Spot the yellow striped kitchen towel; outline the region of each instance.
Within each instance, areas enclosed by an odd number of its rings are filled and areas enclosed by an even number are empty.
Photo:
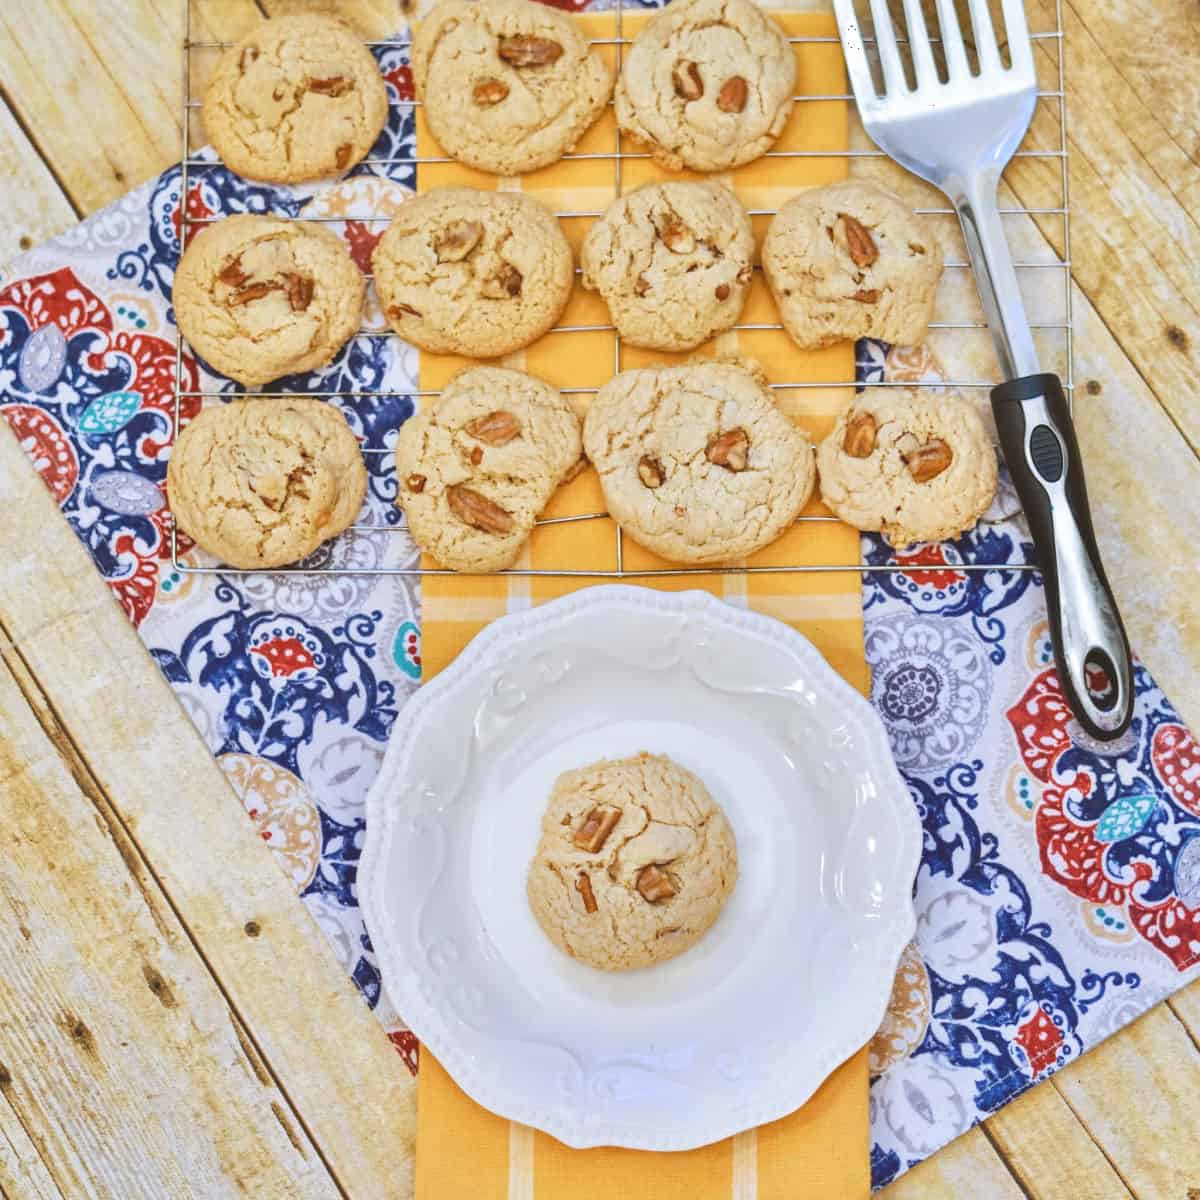
[[[869,1193],[866,1057],[861,1052],[833,1074],[804,1108],[789,1117],[697,1151],[662,1155],[615,1149],[573,1151],[546,1136],[486,1112],[463,1094],[427,1052],[420,1069],[416,1188],[418,1200],[591,1200],[652,1194],[659,1200],[852,1200]],[[783,620],[804,633],[844,677],[864,691],[869,678],[863,657],[860,582],[855,572],[796,575],[694,575],[644,581],[655,588],[699,588]],[[480,578],[437,576],[424,579],[422,656],[426,678],[446,666],[477,632],[496,617],[601,581],[505,575]],[[743,354],[758,359],[772,382],[819,382],[830,386],[775,391],[779,404],[816,439],[822,437],[846,402],[855,367],[849,342],[815,353],[799,351],[780,330],[744,330],[725,334],[697,353]],[[528,190],[555,211],[603,210],[617,194],[652,179],[673,177],[645,158],[623,160],[619,178],[612,158],[565,161],[516,180],[504,180],[454,164],[426,164],[418,169],[419,190],[450,184]],[[530,348],[503,361],[562,387],[598,388],[620,369],[670,360],[669,354],[616,347],[614,335],[607,331],[549,333]],[[609,519],[545,526],[537,529],[517,567],[611,570],[617,566],[616,531]],[[799,189],[845,178],[846,158],[762,158],[725,177],[750,209],[775,209]],[[775,12],[789,35],[833,40],[795,43],[800,94],[844,95],[847,83],[831,14]],[[858,560],[858,534],[839,522],[803,523],[748,561],[753,565],[850,563]],[[835,151],[847,148],[849,108],[844,100],[798,104],[777,149]],[[594,470],[559,490],[547,516],[602,512],[604,507]],[[561,325],[608,324],[604,302],[576,286]],[[421,389],[438,389],[466,363],[465,359],[421,353]],[[741,323],[777,323],[778,318],[764,282],[757,275]],[[577,152],[611,152],[618,143],[611,109],[578,145]],[[596,39],[617,38],[617,16],[611,13],[582,14],[579,19]],[[626,538],[622,566],[635,570],[667,565]],[[564,218],[561,225],[577,251],[591,218]],[[417,146],[421,157],[441,154],[418,111]],[[623,13],[620,35],[632,37],[650,14]],[[760,241],[768,217],[754,218]],[[591,396],[575,395],[581,414]],[[825,512],[815,500],[808,512]]]

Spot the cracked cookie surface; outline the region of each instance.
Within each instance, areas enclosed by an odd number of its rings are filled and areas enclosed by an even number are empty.
[[[775,540],[794,521],[812,492],[815,475],[810,439],[777,408],[761,374],[751,365],[715,361],[626,371],[600,389],[587,415],[584,432],[584,450],[597,469],[609,512],[621,527],[643,545],[670,560],[685,563],[715,563],[743,557]]]
[[[754,245],[750,219],[733,192],[715,182],[671,182],[647,184],[619,198],[589,230],[582,245],[582,285],[602,294],[622,339],[636,346],[673,351],[690,349],[738,322],[752,276]]]
[[[917,542],[944,540],[971,528],[990,506],[997,487],[997,456],[976,408],[954,392],[869,388],[858,396],[817,449],[817,459],[822,500],[842,519],[859,530],[881,531],[898,550]]]
[[[316,224],[246,214],[227,217],[203,230],[190,244],[179,263],[172,289],[178,325],[189,344],[214,370],[254,388],[285,375],[312,370],[329,363],[360,324],[365,283],[341,238]]]
[[[224,163],[245,178],[278,183],[299,182],[330,177],[346,171],[367,155],[385,125],[388,107],[386,89],[376,61],[353,30],[338,19],[316,15],[299,15],[267,20],[222,55],[203,97],[202,112],[206,134]]]
[[[793,51],[778,25],[751,0],[675,0],[645,25],[628,51],[614,96],[618,126],[647,146],[655,158],[671,169],[726,170],[764,155],[779,135],[792,112],[796,69]]]
[[[324,541],[342,532],[359,514],[368,482],[357,440],[341,412],[322,400],[299,397],[273,397],[243,400],[206,408],[182,431],[174,444],[168,466],[168,494],[172,513],[179,527],[203,548],[229,566],[246,569],[281,566],[306,557]]]
[[[398,505],[404,510],[412,538],[444,567],[465,571],[494,571],[513,564],[552,493],[579,461],[581,448],[579,420],[563,396],[551,386],[520,371],[482,365],[466,369],[448,383],[435,405],[410,417],[401,427],[396,442]]]
[[[848,182],[802,192],[786,203],[771,222],[762,251],[763,269],[787,332],[802,349],[814,349],[848,338],[870,336],[901,345],[919,344],[926,336],[944,261],[935,230],[896,196],[870,183]]]
[[[644,753],[626,759],[601,761],[563,774],[556,781],[542,822],[541,838],[526,881],[530,908],[545,934],[565,953],[591,966],[608,971],[628,970],[671,959],[694,945],[713,924],[737,882],[738,870],[736,840],[724,813],[698,777],[665,756]]]
[[[502,175],[517,174],[549,165],[571,150],[604,109],[612,90],[612,74],[569,15],[530,0],[441,0],[418,25],[411,50],[414,80],[431,131],[447,154],[468,165]]]
[[[456,353],[479,358],[497,357],[526,346],[553,326],[569,297],[574,276],[572,252],[553,215],[533,197],[521,193],[484,191],[463,187],[436,188],[405,203],[373,251],[373,266],[380,303],[392,327],[403,339],[434,353]]]

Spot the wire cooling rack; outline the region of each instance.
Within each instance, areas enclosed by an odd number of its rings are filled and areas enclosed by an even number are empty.
[[[1060,275],[1064,308],[1062,320],[1029,322],[1034,330],[1060,331],[1064,338],[1064,386],[1070,400],[1074,387],[1073,323],[1071,289],[1069,170],[1062,0],[1053,0],[1053,28],[1031,32],[1032,40],[1052,43],[1057,86],[1038,90],[1038,104],[1057,104],[1059,136],[1053,148],[1026,148],[1030,135],[1013,158],[1050,160],[1062,202],[1038,206],[1001,206],[1001,215],[1022,218],[1048,218],[1061,222],[1062,254],[1045,261],[1014,259],[1017,272],[1051,272]],[[757,574],[918,572],[931,570],[927,563],[796,563],[766,566],[739,565],[625,569],[622,530],[616,526],[615,568],[591,570],[513,567],[502,575],[611,579]],[[186,246],[188,229],[220,220],[222,216],[194,217],[188,213],[189,175],[222,166],[215,158],[194,156],[192,149],[193,111],[201,107],[193,88],[193,55],[197,52],[217,53],[233,42],[191,39],[193,7],[201,7],[204,0],[184,0],[180,240]],[[181,574],[371,575],[412,576],[474,574],[414,566],[299,565],[269,571],[198,565],[181,561],[173,517],[170,523],[171,565]],[[232,393],[215,390],[185,390],[183,377],[184,341],[176,329],[173,434],[179,427],[183,399],[228,400]],[[611,160],[616,196],[622,193],[622,162],[653,157],[649,153],[623,149],[618,128],[612,151],[567,154],[566,160]],[[834,150],[770,150],[767,159],[883,159],[887,156],[875,148]],[[377,399],[388,397],[436,398],[441,391],[416,389],[305,391],[307,397]],[[989,392],[999,379],[949,378],[926,386],[897,381],[871,382],[871,388],[927,386]],[[544,336],[572,332],[610,332],[614,334],[614,374],[621,370],[622,339],[610,323],[557,325]],[[367,156],[361,165],[378,167],[444,164],[455,160],[442,156]],[[624,6],[619,2],[612,7],[616,22],[616,37],[590,39],[593,46],[614,46],[619,73],[624,48],[632,41],[623,34]],[[354,524],[341,537],[403,537],[408,531],[403,523],[395,525]],[[840,380],[771,382],[773,390],[855,387],[855,378]],[[335,223],[351,219],[367,224],[389,222],[390,215],[356,213],[352,218],[299,215],[298,220]],[[987,330],[983,320],[931,321],[930,330]],[[538,520],[538,526],[608,519],[606,511]],[[855,101],[851,93],[795,95],[797,105],[819,101]],[[956,212],[949,206],[914,207],[914,214],[953,220]],[[559,219],[600,218],[605,210],[565,209],[554,213]],[[995,563],[954,562],[955,572],[985,572],[999,569]],[[409,47],[408,34],[387,39],[363,41],[367,47]],[[771,331],[783,328],[779,323],[737,323],[733,331]],[[790,36],[789,43],[838,43],[838,37]],[[354,338],[399,338],[390,331],[360,329]],[[947,258],[945,270],[970,273],[969,261]],[[797,523],[837,522],[836,516],[801,515]],[[594,394],[598,387],[562,387],[563,394]],[[748,208],[750,216],[774,217],[776,209]],[[1003,570],[1035,571],[1033,563],[1010,563]],[[391,454],[392,450],[363,448],[364,455]],[[420,100],[398,100],[400,107],[418,108]],[[274,392],[244,391],[233,395],[268,396]]]

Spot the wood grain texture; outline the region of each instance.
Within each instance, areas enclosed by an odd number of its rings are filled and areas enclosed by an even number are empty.
[[[981,1130],[974,1129],[942,1149],[876,1194],[882,1200],[1020,1200],[1024,1194],[1002,1159]]]
[[[5,426],[0,431],[0,509],[5,515],[5,568],[0,574],[0,623],[43,692],[51,699],[57,720],[135,851],[121,858],[149,905],[169,903],[250,1036],[267,1074],[277,1082],[304,1123],[296,1133],[310,1138],[343,1188],[352,1196],[405,1196],[411,1188],[415,1087],[386,1037],[260,840],[251,836],[245,813],[166,683],[150,665],[139,640]],[[316,1053],[336,1031],[336,1053]],[[144,1104],[153,1109],[156,1095],[138,1092]],[[166,900],[154,901],[156,883]]]
[[[259,1077],[242,1048],[224,999],[163,897],[149,898],[154,882],[132,878],[127,862],[137,852],[126,840],[35,682],[21,666],[19,651],[10,650],[0,668],[0,843],[0,998],[0,1104],[28,1131],[47,1173],[65,1196],[158,1200],[163,1196],[232,1197],[240,1194],[335,1198],[339,1191],[277,1087]]]
[[[0,94],[0,162],[4,163],[4,180],[2,188],[6,215],[0,225],[0,264],[69,228],[77,221],[78,215],[22,129]]]

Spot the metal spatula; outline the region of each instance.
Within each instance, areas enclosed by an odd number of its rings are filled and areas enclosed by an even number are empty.
[[[1001,62],[987,0],[968,0],[980,73],[971,73],[953,0],[935,0],[949,80],[941,82],[919,0],[903,0],[916,88],[908,86],[887,0],[869,0],[885,93],[876,92],[853,0],[833,0],[851,83],[865,129],[880,148],[907,169],[943,190],[958,213],[982,302],[1006,381],[990,393],[1001,445],[1030,525],[1045,586],[1053,644],[1061,683],[1077,720],[1091,736],[1108,742],[1126,731],[1132,715],[1132,668],[1126,635],[1101,563],[1092,528],[1081,461],[1066,399],[1059,377],[1041,371],[997,206],[999,177],[1027,131],[1036,103],[1038,84],[1022,0],[1002,0],[1011,66]]]

